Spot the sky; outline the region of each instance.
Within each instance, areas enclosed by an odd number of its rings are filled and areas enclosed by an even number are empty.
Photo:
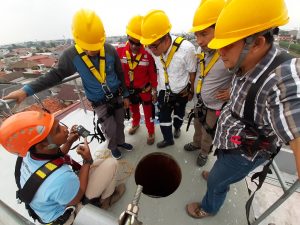
[[[107,36],[124,35],[126,30],[126,26],[130,18],[137,14],[143,15],[152,9],[161,9],[165,11],[169,17],[173,27],[171,32],[188,32],[192,25],[194,13],[201,0],[0,0],[1,9],[0,16],[0,45],[30,41],[54,40],[57,39],[72,38],[71,29],[72,18],[75,12],[82,8],[95,10],[102,20],[106,31]],[[290,21],[287,25],[282,28],[286,29],[297,29],[300,25],[300,7],[299,0],[285,0],[289,11]]]

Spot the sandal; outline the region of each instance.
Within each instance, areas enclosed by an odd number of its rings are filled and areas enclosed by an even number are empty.
[[[194,203],[190,203],[186,205],[186,211],[188,215],[194,218],[200,219],[203,218],[210,216],[212,216],[212,214],[210,214],[204,211],[201,207],[198,202],[192,202]]]

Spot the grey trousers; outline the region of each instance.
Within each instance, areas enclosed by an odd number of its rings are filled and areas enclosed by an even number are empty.
[[[195,107],[194,109],[195,112],[194,125],[195,130],[193,138],[193,145],[200,148],[200,153],[205,156],[207,156],[210,150],[210,148],[212,144],[212,139],[211,135],[207,133],[205,129],[200,122],[198,116],[198,111]],[[207,125],[211,128],[213,128],[215,125],[217,121],[216,111],[214,110],[209,109],[207,110],[206,121]]]
[[[125,112],[123,107],[120,108],[115,110],[114,115],[110,116],[102,123],[101,124],[101,128],[105,135],[108,142],[108,148],[111,150],[115,150],[119,144],[123,144],[125,142],[124,127],[124,120]],[[101,118],[107,115],[107,107],[105,104],[94,108],[96,114],[97,114],[98,118]],[[119,97],[117,97],[118,102],[121,103],[124,101],[120,95]]]

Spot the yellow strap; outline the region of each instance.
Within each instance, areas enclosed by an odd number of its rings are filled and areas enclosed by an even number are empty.
[[[43,171],[39,170],[35,172],[36,174],[37,175],[43,179],[47,176],[46,175]]]
[[[137,55],[133,63],[132,64],[133,59],[132,61],[131,56],[128,50],[126,50],[126,56],[129,68],[129,75],[130,81],[131,83],[134,79],[134,70],[139,63],[140,60],[142,56],[142,54],[140,53]]]
[[[168,56],[166,62],[164,60],[161,54],[160,59],[163,66],[164,71],[165,83],[166,84],[170,83],[169,82],[168,76],[167,69],[175,53],[178,49],[181,43],[183,42],[184,38],[180,37],[177,37],[173,43],[172,47]]]
[[[90,70],[91,72],[101,84],[105,83],[106,81],[105,64],[105,51],[103,46],[101,50],[100,51],[100,58],[99,62],[100,72],[97,70],[89,58],[85,53],[82,48],[80,48],[76,43],[75,47],[78,53],[81,57],[84,62]]]
[[[200,94],[202,87],[203,80],[213,66],[219,58],[219,55],[217,51],[216,51],[213,56],[212,58],[208,64],[206,68],[205,69],[204,58],[204,53],[202,52],[196,56],[200,59],[200,73],[199,78],[197,83],[196,92],[198,94]]]

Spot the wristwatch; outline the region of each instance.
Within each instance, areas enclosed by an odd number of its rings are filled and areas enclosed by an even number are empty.
[[[85,159],[83,160],[83,164],[88,164],[92,165],[93,163],[93,159],[92,158],[88,160]]]

